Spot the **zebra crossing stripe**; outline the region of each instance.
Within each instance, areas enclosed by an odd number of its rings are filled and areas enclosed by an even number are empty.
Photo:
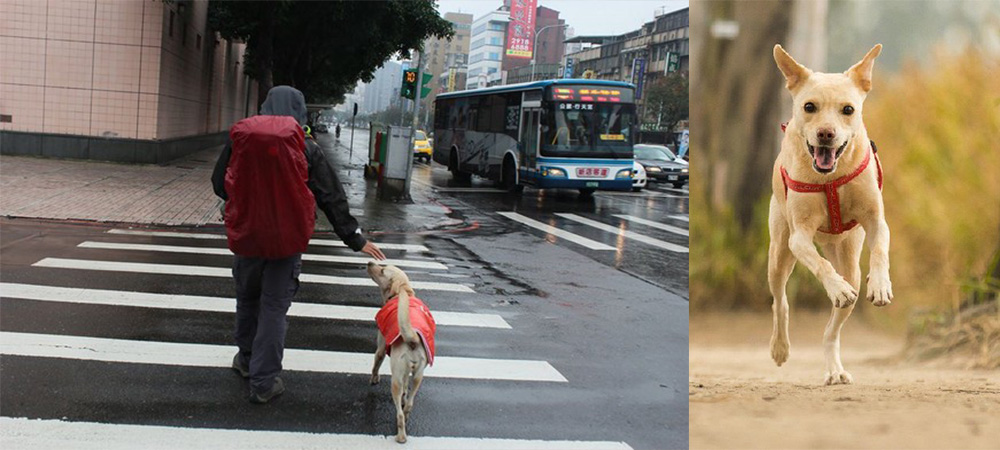
[[[111,229],[106,232],[110,234],[162,237],[200,239],[212,239],[225,240],[227,236],[223,234],[201,233],[177,232],[170,232],[139,230]],[[421,252],[426,252],[430,250],[423,245],[407,244],[385,243],[376,243],[382,250],[397,250]],[[344,243],[336,240],[314,239],[310,239],[310,245],[340,247],[348,247]]]
[[[634,222],[651,227],[685,236],[689,236],[688,230],[664,224],[630,215],[616,214],[613,216],[616,217]]]
[[[235,312],[235,300],[230,298],[147,293],[142,292],[72,288],[13,283],[0,283],[0,297],[66,303],[153,308],[229,313]],[[288,312],[288,316],[340,320],[373,321],[379,308],[354,306],[311,303],[295,301]],[[442,311],[435,309],[433,313],[437,324],[441,326],[460,326],[484,328],[511,329],[510,325],[499,315]]]
[[[605,231],[619,235],[651,245],[671,251],[682,253],[688,253],[688,248],[649,237],[638,233],[622,229],[573,214],[569,213],[556,213],[557,216],[574,221]]]
[[[120,424],[0,417],[0,440],[5,448],[28,449],[70,448],[84,450],[128,450],[139,448],[150,450],[173,450],[179,448],[207,448],[223,450],[272,449],[321,450],[334,449],[379,450],[468,450],[632,450],[625,442],[601,441],[529,440],[515,439],[409,436],[405,445],[396,444],[393,436],[205,428],[195,428],[149,425]]]
[[[514,212],[498,212],[498,214],[507,218],[521,223],[528,226],[545,232],[549,234],[583,246],[595,250],[616,250],[616,248],[560,229],[548,224],[543,223]]]
[[[85,241],[77,247],[116,250],[133,250],[155,252],[188,253],[196,254],[223,255],[230,256],[234,254],[227,248],[215,248],[159,245]],[[311,254],[306,252],[302,256],[303,261],[310,261],[351,264],[364,265],[375,259],[368,257]],[[416,260],[394,259],[387,259],[379,263],[390,264],[401,267],[447,270],[447,266],[437,262]]]
[[[184,265],[124,262],[57,258],[45,258],[31,265],[41,267],[138,273],[173,275],[203,276],[228,278],[232,276],[232,269],[216,267]],[[369,278],[345,277],[304,273],[299,276],[299,282],[354,286],[377,286],[375,282]],[[476,292],[469,287],[461,284],[436,282],[412,281],[411,286],[416,289],[471,293]]]
[[[683,221],[685,222],[689,222],[689,217],[685,215],[671,215],[670,218],[671,218]]]
[[[230,368],[236,346],[127,340],[59,335],[7,332],[0,332],[0,354],[9,355],[144,364],[197,367]],[[441,378],[554,382],[569,382],[566,378],[546,361],[472,358],[436,355],[433,366],[426,368],[425,376]],[[340,352],[300,349],[284,349],[283,370],[330,373],[370,374],[374,352],[367,353]],[[380,374],[391,375],[390,364],[382,364]]]

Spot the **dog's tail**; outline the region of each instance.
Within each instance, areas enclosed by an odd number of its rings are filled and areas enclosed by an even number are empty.
[[[411,350],[416,349],[420,344],[418,335],[413,330],[410,318],[409,310],[410,298],[413,292],[407,287],[399,290],[399,297],[397,314],[398,318],[400,333],[405,343],[407,343]]]

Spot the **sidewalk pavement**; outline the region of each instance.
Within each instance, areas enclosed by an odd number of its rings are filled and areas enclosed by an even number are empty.
[[[220,209],[222,202],[213,193],[210,177],[221,147],[214,147],[162,165],[144,165],[0,155],[0,217],[82,221],[126,225],[195,227],[223,226]],[[363,179],[362,170],[357,169],[358,156],[353,167],[346,164],[348,148],[321,136],[320,141],[338,172],[349,198],[352,214],[358,219],[364,231],[411,232],[453,225],[456,221],[447,217],[448,209],[435,203],[430,190],[414,183],[411,194],[415,203],[409,204],[379,201],[375,199],[375,182]],[[329,231],[333,228],[320,212],[316,231]],[[355,142],[355,153],[359,153],[361,143]]]

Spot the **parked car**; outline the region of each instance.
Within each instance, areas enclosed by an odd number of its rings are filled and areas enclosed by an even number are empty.
[[[316,133],[328,133],[328,130],[327,125],[321,122],[318,122],[314,124],[312,131]]]
[[[671,183],[676,189],[681,187],[689,180],[688,166],[687,162],[679,158],[666,146],[651,144],[638,144],[633,146],[634,152],[634,159],[644,167],[649,180],[661,183]]]
[[[420,129],[415,132],[413,151],[414,151],[414,160],[422,160],[426,163],[430,163],[433,151],[433,147],[431,146],[426,133]]]
[[[633,172],[632,179],[633,177],[632,191],[638,192],[645,188],[648,180],[646,172],[642,164],[634,160],[633,167]]]

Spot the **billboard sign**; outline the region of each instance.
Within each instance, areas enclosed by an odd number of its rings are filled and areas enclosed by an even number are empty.
[[[506,55],[512,58],[532,58],[533,52],[537,0],[512,0],[510,8],[510,14],[507,34]]]
[[[563,78],[572,78],[573,73],[574,59],[572,58],[567,58],[566,64],[563,76]]]
[[[645,70],[645,65],[646,61],[645,58],[635,58],[633,62],[631,78],[631,83],[636,86],[635,95],[635,99],[641,99]]]

